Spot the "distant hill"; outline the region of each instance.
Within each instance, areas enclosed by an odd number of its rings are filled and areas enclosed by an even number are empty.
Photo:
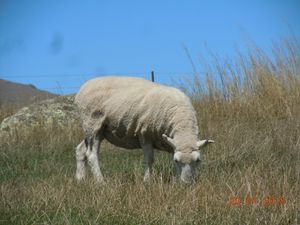
[[[40,90],[35,87],[35,86],[30,84],[28,85],[21,84],[12,82],[5,80],[0,79],[0,107],[12,106],[13,107],[19,108],[38,102],[42,100],[53,98],[57,96],[59,96],[58,95],[45,91]]]

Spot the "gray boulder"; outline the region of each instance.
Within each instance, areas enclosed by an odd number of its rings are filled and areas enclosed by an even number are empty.
[[[11,132],[16,129],[23,128],[27,129],[32,128],[38,125],[45,125],[54,123],[59,126],[66,126],[70,124],[79,124],[79,116],[77,112],[77,108],[74,103],[74,99],[75,95],[64,95],[66,96],[61,96],[38,103],[33,104],[20,110],[15,114],[9,117],[4,119],[0,125],[0,137]]]

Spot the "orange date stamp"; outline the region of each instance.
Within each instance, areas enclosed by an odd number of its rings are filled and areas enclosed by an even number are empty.
[[[247,205],[245,206],[257,205],[258,203],[257,198],[255,197],[248,196],[244,199],[240,198],[242,197],[235,196],[229,198],[229,203],[228,201],[227,205],[232,206],[238,206]],[[285,205],[287,202],[286,198],[281,196],[282,197],[267,196],[262,199],[261,204],[266,207],[269,206],[281,205]]]

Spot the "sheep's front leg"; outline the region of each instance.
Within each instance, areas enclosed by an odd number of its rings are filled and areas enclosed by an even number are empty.
[[[142,146],[143,151],[144,153],[145,171],[144,177],[144,181],[149,181],[152,171],[152,167],[154,160],[154,153],[153,149],[152,144],[147,143],[143,143]]]
[[[84,141],[82,141],[76,148],[76,157],[77,165],[76,174],[75,176],[78,181],[80,181],[84,179],[85,177],[85,170],[86,156],[87,148]]]
[[[100,183],[104,181],[104,179],[100,169],[98,157],[98,153],[100,146],[101,142],[103,139],[104,138],[100,135],[96,135],[95,137],[91,137],[87,140],[88,144],[88,149],[86,154],[90,167],[91,165],[91,170],[94,177],[95,177],[96,181]]]

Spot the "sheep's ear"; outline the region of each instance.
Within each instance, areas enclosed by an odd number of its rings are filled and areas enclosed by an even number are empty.
[[[211,143],[215,143],[214,142],[213,140],[201,140],[197,142],[198,149],[199,149],[206,146]]]
[[[164,133],[162,136],[165,141],[174,149],[176,148],[175,145],[174,140],[166,135]]]

